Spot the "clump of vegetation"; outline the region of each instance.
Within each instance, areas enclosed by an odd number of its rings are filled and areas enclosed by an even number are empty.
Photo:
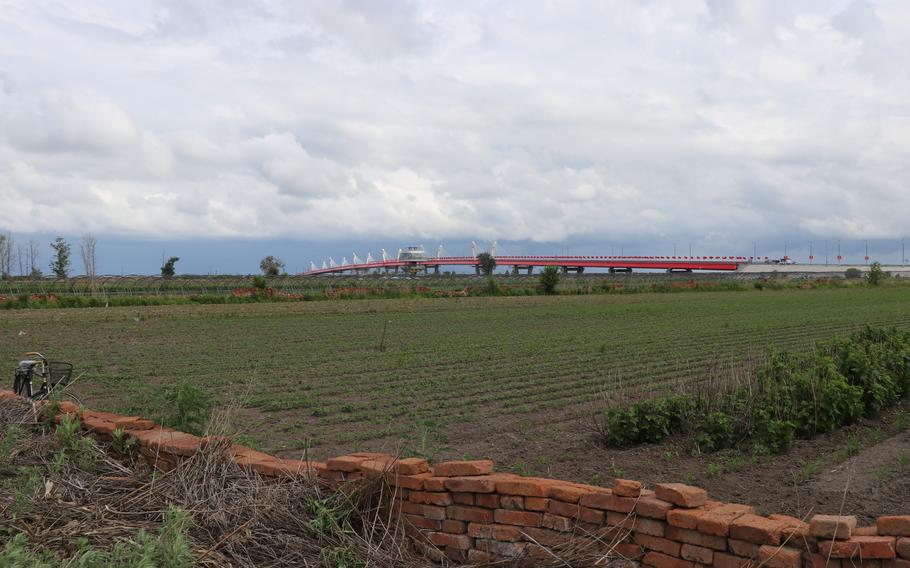
[[[544,293],[550,295],[555,293],[559,280],[559,275],[558,268],[554,266],[547,266],[542,272],[540,278],[540,286]]]
[[[610,406],[604,410],[599,425],[601,436],[608,445],[624,447],[642,443],[654,443],[676,434],[693,434],[699,450],[710,452],[732,447],[749,439],[758,450],[774,453],[786,452],[796,437],[807,438],[850,424],[865,416],[874,416],[910,395],[910,333],[900,330],[868,327],[845,338],[819,344],[814,352],[807,355],[779,353],[758,369],[749,382],[724,393],[669,395],[624,405]]]
[[[870,285],[875,286],[879,286],[884,278],[885,274],[879,262],[873,262],[867,275],[867,280]]]

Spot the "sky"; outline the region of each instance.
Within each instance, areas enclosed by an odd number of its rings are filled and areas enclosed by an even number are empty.
[[[786,241],[791,251],[841,240],[855,251],[868,239],[881,254],[899,257],[910,205],[910,4],[904,0],[815,0],[776,2],[737,0],[494,1],[264,0],[108,2],[98,1],[0,0],[0,230],[12,232],[19,242],[93,233],[99,240],[99,272],[157,272],[163,253],[183,256],[182,269],[193,272],[252,272],[263,255],[281,253],[290,269],[325,260],[419,243],[457,253],[496,239],[508,254],[576,251],[581,254],[688,252],[690,242],[699,254],[781,254]]]

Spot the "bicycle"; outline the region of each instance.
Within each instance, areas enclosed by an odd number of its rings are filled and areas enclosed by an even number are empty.
[[[64,389],[69,385],[73,372],[73,365],[67,362],[57,361],[51,361],[41,353],[35,352],[29,352],[24,355],[29,359],[21,360],[15,371],[13,390],[16,394],[33,400],[44,400],[52,397],[66,398],[82,406],[82,401],[74,394]],[[36,380],[40,380],[40,386],[36,387]]]

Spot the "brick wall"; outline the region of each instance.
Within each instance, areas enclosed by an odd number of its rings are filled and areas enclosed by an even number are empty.
[[[554,554],[583,554],[589,559],[613,558],[615,562],[640,564],[657,568],[677,568],[765,566],[772,568],[910,568],[910,515],[879,517],[873,526],[859,527],[854,516],[816,515],[806,521],[783,515],[759,516],[752,506],[712,501],[703,489],[676,483],[657,484],[649,490],[636,481],[616,479],[610,488],[496,472],[489,460],[446,462],[431,467],[426,460],[371,453],[356,453],[319,462],[284,459],[232,443],[229,454],[240,467],[268,478],[307,475],[336,490],[362,479],[384,478],[391,488],[391,509],[399,515],[412,545],[432,560],[476,563],[521,557],[531,566],[540,558],[552,558]],[[119,427],[139,442],[140,453],[151,466],[166,471],[213,440],[171,430],[144,419],[88,410],[81,411],[82,426],[104,441]],[[61,403],[61,414],[77,415],[80,411],[73,404]],[[0,400],[16,396],[8,391],[0,391]]]

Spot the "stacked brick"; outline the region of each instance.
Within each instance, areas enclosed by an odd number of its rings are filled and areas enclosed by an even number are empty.
[[[591,557],[614,558],[614,563],[637,564],[658,568],[742,568],[748,566],[775,568],[910,568],[910,516],[881,516],[873,526],[859,527],[853,516],[814,515],[808,522],[784,515],[759,516],[752,506],[712,501],[703,489],[676,483],[657,484],[651,491],[637,481],[616,479],[610,488],[496,472],[490,460],[444,462],[431,467],[427,460],[374,453],[357,453],[328,459],[325,463],[278,458],[225,440],[200,437],[168,429],[141,418],[78,409],[73,405],[61,403],[61,414],[79,415],[83,428],[108,441],[118,429],[137,441],[143,458],[151,465],[166,472],[215,441],[220,443],[240,467],[265,477],[310,476],[331,489],[341,489],[365,479],[385,478],[391,490],[391,503],[415,549],[427,557],[440,562],[473,564],[522,557],[529,566],[562,553],[582,550]],[[16,396],[8,391],[0,391],[0,400]]]

